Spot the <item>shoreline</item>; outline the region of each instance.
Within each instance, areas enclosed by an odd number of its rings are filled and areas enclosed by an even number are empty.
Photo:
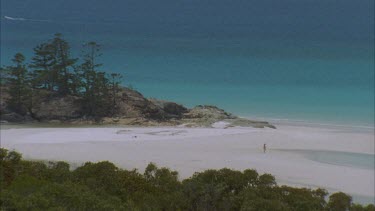
[[[306,127],[309,128],[332,129],[350,130],[354,132],[366,132],[375,133],[375,125],[356,124],[352,124],[334,123],[321,121],[321,122],[316,121],[291,119],[284,119],[264,118],[258,117],[252,118],[244,116],[240,116],[237,118],[251,121],[268,122],[276,126],[277,129],[280,126]],[[184,124],[178,125],[130,125],[118,123],[84,123],[80,124],[65,122],[56,123],[50,122],[28,122],[14,123],[9,122],[5,123],[0,123],[0,129],[17,128],[39,128],[43,127],[48,128],[83,128],[87,127],[92,128],[104,128],[127,127],[143,127],[147,128],[158,127],[173,127],[171,128],[180,127],[184,127]],[[201,125],[192,128],[211,128],[214,124],[219,123],[230,123],[225,118],[224,120],[218,121],[211,125],[211,127]],[[252,127],[250,126],[242,126],[245,127]]]
[[[375,121],[374,119],[374,124],[366,124],[362,122],[361,124],[360,124],[356,122],[351,123],[346,122],[324,121],[301,119],[288,119],[278,118],[256,117],[252,117],[252,118],[245,116],[240,116],[240,118],[251,119],[258,121],[267,121],[272,123],[276,125],[277,126],[284,125],[289,126],[306,127],[327,128],[333,128],[333,129],[337,128],[356,129],[368,130],[374,133],[375,129]]]
[[[63,160],[77,165],[89,161],[93,162],[108,160],[122,168],[129,169],[137,168],[143,170],[149,162],[154,162],[159,166],[163,166],[180,171],[180,178],[190,177],[194,172],[209,169],[229,168],[239,170],[253,168],[262,173],[270,173],[276,177],[277,181],[283,184],[300,184],[305,187],[321,187],[331,191],[341,191],[366,198],[375,196],[373,187],[375,170],[353,165],[361,161],[361,155],[368,156],[374,155],[374,133],[350,130],[343,128],[318,128],[314,127],[277,125],[277,129],[262,129],[246,127],[216,128],[160,127],[132,127],[111,125],[111,127],[75,127],[61,128],[51,127],[47,128],[39,127],[1,129],[1,135],[2,147],[16,150],[24,154],[25,159],[50,160]],[[345,166],[339,163],[322,162],[306,157],[301,150],[309,150],[315,153],[326,152],[325,156],[335,161],[342,158],[355,159],[359,156],[359,161],[354,161]],[[267,154],[262,152],[263,143],[267,143]],[[354,153],[354,157],[348,157],[346,153]],[[360,178],[355,183],[352,178]]]

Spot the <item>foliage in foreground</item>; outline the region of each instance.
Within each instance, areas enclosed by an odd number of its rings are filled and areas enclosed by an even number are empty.
[[[19,153],[0,148],[1,170],[1,192],[0,207],[4,210],[270,210],[274,211],[281,210],[325,210],[340,211],[345,210],[366,211],[375,210],[374,205],[363,206],[358,204],[353,204],[351,197],[341,192],[332,194],[327,203],[325,199],[328,193],[323,189],[314,190],[303,188],[296,188],[277,185],[273,176],[269,174],[259,175],[255,170],[249,169],[242,171],[236,171],[224,168],[220,170],[207,170],[182,181],[178,181],[178,172],[163,168],[159,168],[150,162],[143,175],[135,170],[130,171],[117,168],[114,164],[106,161],[95,163],[89,162],[72,171],[66,162],[43,162],[23,160]]]

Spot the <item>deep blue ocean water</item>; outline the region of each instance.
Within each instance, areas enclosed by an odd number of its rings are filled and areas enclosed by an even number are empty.
[[[173,1],[169,0],[161,2],[143,0],[109,1],[83,1],[3,0],[1,7],[1,15],[20,19],[1,18],[1,65],[10,64],[10,58],[17,52],[22,52],[30,58],[34,46],[52,37],[55,32],[61,32],[71,44],[74,56],[79,56],[81,45],[87,41],[96,41],[102,45],[103,70],[119,72],[126,76],[123,84],[130,85],[148,97],[155,97],[178,102],[190,106],[201,104],[214,104],[240,116],[255,118],[301,120],[311,122],[374,126],[374,9],[374,2],[369,0],[358,1],[294,0],[278,1],[274,0],[256,1]]]

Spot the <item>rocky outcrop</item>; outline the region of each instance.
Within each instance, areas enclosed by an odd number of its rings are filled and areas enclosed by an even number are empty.
[[[276,129],[276,127],[268,122],[266,121],[260,121],[247,119],[241,118],[234,118],[236,119],[226,120],[228,123],[227,127],[233,127],[237,126],[244,127],[264,128],[269,128]]]
[[[36,120],[31,117],[31,116],[27,114],[28,115],[21,115],[14,112],[10,112],[6,113],[2,112],[0,116],[1,122],[4,123],[10,123],[14,122],[17,123],[21,123],[32,122]]]
[[[34,120],[52,122],[69,122],[87,124],[102,122],[102,120],[95,119],[81,115],[84,113],[82,108],[81,97],[69,95],[64,96],[60,96],[53,92],[44,90],[38,90],[38,98],[33,98],[33,106],[30,115],[34,118],[25,118],[25,116],[15,113],[8,108],[7,103],[9,96],[6,88],[3,87],[0,100],[0,109],[1,119],[10,122],[21,122]],[[147,99],[139,92],[126,88],[122,88],[117,97],[117,108],[113,117],[106,119],[113,119],[112,123],[116,123],[116,119],[145,119],[155,121],[166,121],[168,116],[165,111]]]
[[[2,123],[15,122],[20,123],[27,122],[31,122],[35,120],[30,116],[30,114],[29,113],[22,115],[15,112],[14,112],[8,108],[7,103],[8,98],[9,100],[9,96],[7,87],[1,86],[0,89],[0,119]]]
[[[142,94],[134,90],[127,88],[123,88],[118,94],[117,106],[118,106],[115,116],[121,118],[143,118],[157,120],[164,120],[166,117],[165,112],[156,105],[149,100],[145,98]]]
[[[180,119],[188,112],[188,109],[182,105],[172,102],[161,100],[155,99],[153,98],[149,100],[153,103],[153,104],[157,106],[162,110],[164,111],[167,118],[171,118]]]
[[[186,126],[194,127],[198,127],[205,126],[205,127],[210,126],[214,123],[219,121],[236,118],[235,116],[231,114],[226,112],[222,109],[219,108],[215,106],[207,105],[199,105],[189,110],[188,112],[184,113],[182,121],[183,121]]]
[[[9,98],[9,96],[7,87],[1,86],[0,87],[0,114],[12,112],[9,109],[8,111],[7,105],[7,101]]]
[[[77,101],[81,98],[74,96],[68,96],[70,95],[62,97],[52,96],[41,99],[39,104],[34,106],[32,110],[33,115],[36,119],[41,120],[57,120],[64,121],[72,119],[81,118],[80,112],[81,114],[81,107]]]
[[[201,119],[203,118],[208,119],[212,119],[216,121],[219,121],[225,119],[233,119],[237,117],[215,106],[209,105],[199,105],[195,107],[189,110],[190,111],[184,114],[184,118],[189,119]]]
[[[34,99],[34,104],[32,110],[25,115],[18,114],[9,110],[6,102],[9,97],[6,89],[2,88],[2,94],[0,98],[0,110],[1,120],[14,123],[37,121],[53,123],[90,124],[94,123],[127,125],[158,126],[168,126],[183,125],[191,127],[211,127],[213,123],[220,121],[228,122],[227,127],[240,126],[248,126],[261,128],[266,127],[275,128],[267,122],[257,121],[242,119],[215,106],[205,105],[200,105],[190,109],[174,102],[155,99],[147,99],[140,93],[134,90],[127,88],[123,88],[118,92],[116,100],[116,108],[113,116],[96,119],[84,116],[81,103],[82,98],[70,95],[60,96],[55,93],[44,90],[38,90],[38,99]]]
[[[266,128],[264,127],[273,128],[277,128],[267,122],[263,121],[247,120],[249,119],[240,118],[230,113],[226,112],[226,111],[215,106],[209,105],[200,105],[191,109],[183,115],[182,121],[186,126],[193,127],[209,127],[218,122],[223,122],[225,126],[224,128],[239,126],[241,127],[245,127]]]

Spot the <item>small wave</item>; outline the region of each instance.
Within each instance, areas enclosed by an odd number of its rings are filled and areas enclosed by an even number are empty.
[[[111,24],[122,23],[126,23],[129,21],[123,20],[99,20],[101,21],[95,20],[87,20],[67,19],[36,19],[20,17],[2,16],[1,19],[1,21],[19,21],[38,22],[54,23],[73,24]]]
[[[3,19],[10,21],[26,21],[41,22],[53,22],[50,20],[36,19],[32,19],[20,17],[19,17],[3,16]]]
[[[4,16],[3,15],[4,19],[14,21],[26,21],[26,19],[25,18],[13,17],[8,16]]]
[[[96,24],[100,22],[95,21],[91,21],[73,20],[63,20],[45,19],[36,19],[19,17],[3,16],[2,16],[1,20],[12,21],[20,21],[37,22],[55,23],[73,24]],[[111,21],[105,21],[101,23],[117,23],[113,21]]]

